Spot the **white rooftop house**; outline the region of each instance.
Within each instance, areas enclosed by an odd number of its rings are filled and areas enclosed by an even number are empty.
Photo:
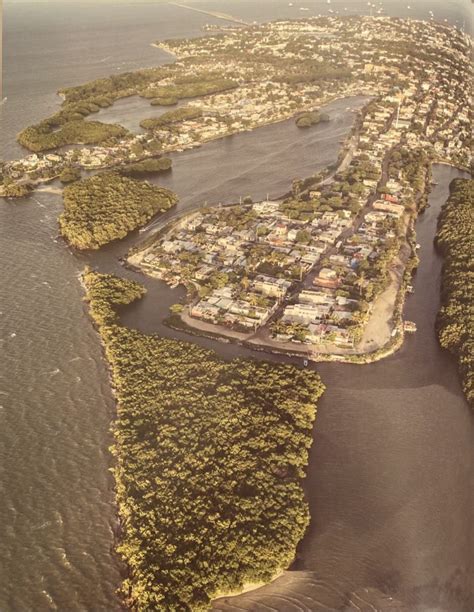
[[[320,291],[304,290],[300,292],[298,297],[299,301],[303,303],[314,304],[323,304],[330,305],[334,303],[334,299],[332,296]]]
[[[259,292],[263,294],[268,296],[280,298],[284,296],[291,285],[291,281],[283,279],[278,279],[271,277],[263,275],[259,275],[255,280],[254,285],[254,289]]]
[[[322,268],[319,273],[319,277],[323,279],[329,280],[336,279],[337,275],[336,271],[329,268]]]
[[[283,319],[287,321],[296,322],[307,324],[314,321],[317,321],[321,318],[328,315],[330,311],[330,307],[326,305],[306,304],[299,304],[288,305],[285,309]]]
[[[253,210],[258,214],[262,215],[275,213],[279,209],[280,203],[275,201],[264,201],[257,203],[253,204]]]

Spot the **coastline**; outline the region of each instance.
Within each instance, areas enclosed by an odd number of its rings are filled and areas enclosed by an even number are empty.
[[[348,606],[382,605],[361,589],[363,600],[353,596],[350,589],[372,583],[387,594],[386,607],[392,607],[400,599],[399,607],[443,607],[456,610],[467,597],[473,553],[459,534],[469,533],[469,454],[474,433],[459,395],[450,355],[437,347],[432,321],[439,290],[430,290],[439,276],[439,261],[425,245],[428,238],[438,207],[434,199],[417,226],[427,281],[417,275],[415,295],[405,295],[407,317],[417,322],[419,330],[394,357],[361,370],[347,365],[308,365],[319,370],[329,388],[320,407],[305,487],[311,506],[311,523],[298,550],[298,561],[269,587],[220,596],[213,608],[220,610],[314,608],[337,609]],[[6,453],[4,476],[7,507],[21,512],[6,516],[3,525],[12,538],[5,538],[5,590],[2,602],[25,608],[38,605],[123,609],[113,596],[120,580],[130,576],[117,577],[115,542],[121,538],[117,511],[108,433],[117,410],[116,395],[102,340],[100,346],[74,273],[90,258],[104,272],[108,266],[122,276],[116,257],[148,235],[135,232],[96,258],[53,242],[61,201],[46,194],[33,206],[35,193],[26,207],[4,205],[6,275],[16,280],[5,295],[5,369],[16,374],[5,381],[2,418]],[[167,335],[213,347],[224,358],[235,355],[245,358],[290,361],[287,357],[231,345],[163,329],[161,302],[182,291],[169,292],[165,286],[150,279],[147,303],[160,311],[159,321],[140,309],[130,317]],[[62,80],[66,72],[47,65],[53,60],[35,47],[34,29],[38,24],[34,19],[31,25],[31,68],[47,90],[47,72]],[[16,122],[32,122],[28,114],[39,114],[43,100],[21,92],[17,109],[12,109]],[[130,18],[128,33],[114,62],[128,57],[126,42],[141,47],[146,36],[136,37]],[[85,49],[94,49],[95,32],[81,34]],[[221,140],[191,154],[196,159],[206,156],[208,148],[221,149]],[[293,174],[280,160],[276,171],[287,178]],[[444,168],[436,194],[441,193],[450,169]],[[155,63],[167,61],[166,56],[149,48]],[[114,14],[101,25],[110,30],[115,27]],[[75,48],[67,44],[64,50],[64,65]],[[114,51],[104,35],[104,54]],[[18,69],[18,78],[26,79],[28,73]],[[208,181],[202,182],[206,194],[211,192]],[[20,294],[36,296],[34,300],[24,300]],[[255,180],[245,181],[251,193]],[[96,69],[96,57],[92,57],[90,70]],[[82,74],[88,70],[85,54]],[[444,538],[432,538],[442,530]],[[36,432],[32,445],[31,426]],[[15,330],[16,340],[7,338]]]
[[[211,602],[215,602],[224,599],[229,598],[236,597],[240,595],[249,593],[256,590],[268,585],[274,582],[285,574],[286,569],[282,569],[273,575],[268,581],[254,582],[248,582],[243,584],[241,588],[233,591],[223,592],[218,592],[211,598]]]
[[[203,138],[198,142],[186,144],[176,144],[163,147],[159,154],[141,157],[136,161],[142,161],[170,153],[179,153],[199,148],[207,143],[249,132],[295,119],[296,115],[294,113],[284,116],[279,116],[263,122],[255,124],[243,130],[232,130]],[[378,94],[367,91],[357,91],[349,94],[340,95],[333,95],[318,102],[317,107],[321,110],[333,102],[340,102],[357,97],[367,98],[367,103]],[[97,173],[104,170],[119,168],[129,161],[119,160],[113,160],[110,164],[91,166],[78,166],[83,170],[90,173]],[[59,174],[29,181],[28,184],[32,187],[31,194],[40,189],[39,185],[47,184],[57,179]],[[344,143],[340,151],[338,160],[351,152],[346,150],[348,143]],[[46,155],[60,152],[65,147],[56,147],[42,152]],[[170,54],[174,58],[173,63],[179,58],[156,43],[151,43],[151,45]],[[93,148],[101,145],[86,145],[77,142],[74,146]],[[311,110],[316,106],[312,104],[300,110]],[[3,187],[0,185],[0,197],[5,197],[2,192]],[[63,93],[58,92],[58,96],[66,99]],[[139,96],[135,93],[125,97]],[[63,187],[58,187],[58,191],[53,192],[62,191]],[[16,196],[7,196],[14,200]],[[325,180],[331,179],[329,175]],[[146,229],[148,224],[141,229]]]

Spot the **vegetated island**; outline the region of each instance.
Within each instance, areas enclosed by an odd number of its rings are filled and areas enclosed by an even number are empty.
[[[64,211],[59,218],[60,231],[69,243],[77,249],[96,249],[114,240],[125,237],[129,232],[143,225],[159,212],[164,212],[177,203],[177,197],[170,190],[152,185],[147,182],[123,176],[118,173],[108,171],[73,183],[65,187],[63,194]]]
[[[124,136],[128,133],[126,129],[119,125],[115,124],[105,124],[100,122],[84,121],[82,114],[80,119],[76,119],[66,122],[59,119],[52,118],[43,122],[38,126],[29,126],[18,135],[18,142],[33,152],[39,152],[75,143],[82,144],[94,144],[106,141],[113,138],[119,138]],[[71,114],[74,117],[76,113]]]
[[[124,166],[119,169],[119,171],[122,175],[134,177],[141,177],[150,174],[154,174],[164,172],[171,169],[172,165],[172,160],[167,157],[161,157],[157,158],[153,158],[147,159]]]
[[[437,319],[437,329],[441,346],[452,352],[457,358],[465,396],[470,406],[474,408],[474,313],[472,305],[473,289],[474,217],[474,179],[455,179],[450,186],[450,196],[443,206],[438,219],[438,228],[434,243],[444,258],[441,288],[441,307]]]
[[[329,122],[331,117],[326,113],[322,113],[317,110],[301,113],[295,120],[297,127],[301,128],[305,128],[317,125],[321,122]]]
[[[119,307],[141,298],[145,291],[140,284],[86,269],[83,278],[91,315],[98,328],[110,367],[117,403],[117,419],[114,425],[114,444],[116,492],[122,529],[118,551],[127,563],[129,574],[122,587],[129,606],[138,610],[206,610],[212,598],[239,593],[248,583],[268,582],[290,564],[309,521],[308,507],[301,485],[307,463],[317,402],[324,388],[317,373],[292,366],[245,360],[223,361],[214,353],[192,344],[149,335],[121,326],[117,312]]]

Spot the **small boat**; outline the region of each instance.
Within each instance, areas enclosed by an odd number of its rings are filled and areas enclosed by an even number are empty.
[[[410,284],[411,285],[407,285],[407,292],[411,294],[415,293],[414,292],[414,287]]]
[[[417,242],[415,249],[416,247],[416,251],[417,250],[421,249],[421,245],[418,243]]]
[[[306,358],[303,362],[304,367],[307,367],[308,365],[308,361]]]
[[[415,322],[409,321],[404,321],[404,331],[408,333],[414,333],[417,331],[417,327]]]

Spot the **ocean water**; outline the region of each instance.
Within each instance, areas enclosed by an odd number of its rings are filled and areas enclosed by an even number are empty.
[[[328,388],[320,407],[306,486],[313,522],[300,548],[294,570],[272,585],[248,595],[215,604],[216,609],[287,610],[338,609],[364,598],[390,606],[390,596],[412,609],[472,610],[473,543],[469,536],[472,519],[473,432],[472,417],[461,394],[453,360],[438,349],[432,328],[437,305],[440,262],[431,247],[436,215],[454,171],[440,167],[431,205],[418,227],[422,261],[415,289],[407,304],[407,317],[416,321],[420,331],[391,359],[366,367],[322,365],[319,369]],[[115,514],[108,448],[113,403],[99,341],[89,322],[77,276],[89,258],[72,254],[56,239],[60,197],[40,193],[25,201],[0,202],[0,242],[2,269],[0,288],[0,543],[0,610],[119,610],[116,593],[122,568],[113,553]],[[156,39],[201,35],[202,24],[218,22],[209,16],[162,3],[4,3],[4,95],[9,99],[0,109],[0,155],[8,159],[23,154],[14,137],[21,128],[52,113],[58,107],[57,89],[102,76],[168,61],[168,56],[150,45]],[[304,135],[289,123],[213,143],[175,157],[174,170],[161,181],[179,192],[182,207],[245,196],[277,195],[289,185],[299,169],[319,168],[332,161],[352,116],[343,103],[332,108],[342,133],[323,135],[321,127]],[[201,8],[231,13],[249,21],[328,12],[327,2],[252,1],[230,1],[194,3]],[[470,2],[412,2],[413,17],[427,18],[431,9],[439,19],[468,28]],[[176,300],[155,282],[146,301],[127,313],[127,322],[150,331],[159,327],[152,299]],[[107,248],[92,261],[104,269],[119,270],[116,260],[132,240]],[[367,3],[332,0],[332,11],[367,12]],[[200,341],[228,357],[248,353],[236,347]],[[384,2],[386,14],[407,15],[406,3]],[[282,152],[275,156],[275,143],[279,143]],[[137,121],[132,109],[128,119]]]

